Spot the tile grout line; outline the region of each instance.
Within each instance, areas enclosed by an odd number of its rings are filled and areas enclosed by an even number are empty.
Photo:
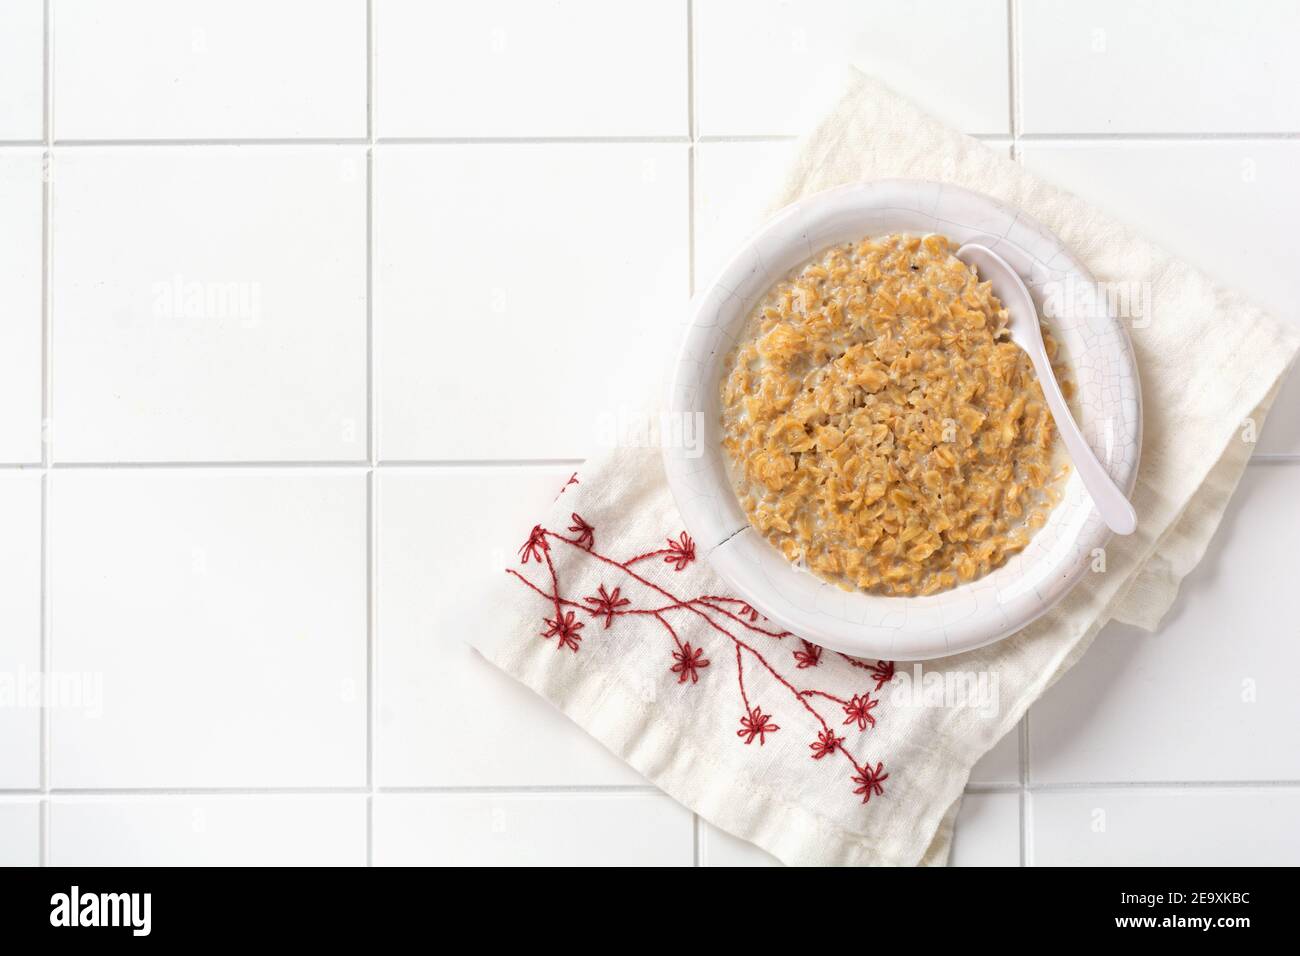
[[[1183,142],[1194,143],[1259,141],[1280,142],[1300,140],[1300,132],[1289,131],[1225,132],[1120,132],[1076,131],[1066,132],[1020,133],[1020,138],[1032,142],[1069,142],[1073,141],[1090,143],[1109,142]]]
[[[39,589],[39,659],[43,675],[49,676],[52,659],[52,603],[50,589],[51,552],[50,525],[52,410],[52,205],[53,141],[53,44],[52,0],[43,0],[43,82],[42,231],[41,345],[42,349],[41,480],[40,521],[41,527]],[[44,868],[50,861],[51,719],[50,702],[44,693],[41,701],[39,735],[40,785],[42,796],[39,807],[38,864]]]
[[[1014,782],[968,782],[963,791],[963,795],[987,794],[1018,795],[1023,788],[1018,780]]]
[[[1020,857],[1019,864],[1022,868],[1034,867],[1033,846],[1033,795],[1027,788],[1020,793],[1020,812],[1021,834],[1019,850]]]
[[[1012,157],[1015,161],[1020,162],[1020,148],[1019,143],[1022,133],[1021,77],[1020,61],[1018,0],[1007,0],[1008,75]]]
[[[1012,161],[1022,163],[1020,140],[1022,123],[1018,4],[1018,0],[1007,0],[1007,39],[1009,98]],[[1019,845],[1019,865],[1024,868],[1030,864],[1031,858],[1029,843],[1032,805],[1028,789],[1030,774],[1030,756],[1029,735],[1030,707],[1025,712],[1017,726],[1020,785],[1018,801]]]
[[[366,867],[374,866],[374,801],[375,795],[374,740],[377,706],[375,691],[377,663],[377,603],[375,598],[377,534],[377,485],[376,478],[377,450],[375,398],[374,299],[374,193],[375,103],[376,83],[374,0],[366,1],[366,238],[365,274],[366,297],[366,432],[367,460],[366,483],[366,675]]]
[[[618,787],[605,787],[576,784],[567,786],[516,786],[438,787],[384,787],[376,790],[376,796],[405,796],[458,798],[554,797],[621,798],[664,796],[663,791],[653,785]],[[58,791],[65,799],[93,799],[126,797],[148,799],[156,798],[213,797],[248,798],[336,797],[341,796],[370,798],[365,787],[321,787],[317,788],[266,788],[254,790],[216,789],[155,790],[147,789],[106,790],[96,789]],[[373,819],[367,819],[367,831],[373,833]],[[370,865],[374,865],[372,855],[368,855]]]
[[[374,288],[373,269],[374,247],[374,154],[375,138],[374,113],[374,52],[373,1],[367,0],[366,9],[367,74],[366,81],[366,124],[367,134],[366,167],[365,279],[366,299],[365,321],[366,327],[366,414],[367,424],[366,441],[367,465],[373,469],[377,461],[377,440],[375,432],[374,369],[375,347],[373,297]]]
[[[1027,709],[1019,725],[1020,777],[1019,795],[1020,813],[1020,866],[1026,867],[1031,865],[1032,857],[1031,839],[1032,835],[1031,754],[1030,719],[1032,704]]]
[[[366,697],[366,756],[365,769],[367,798],[366,802],[367,866],[373,865],[373,844],[371,838],[373,827],[373,803],[376,790],[374,768],[374,742],[377,706],[375,693],[376,659],[377,603],[375,599],[377,523],[378,506],[374,471],[366,473],[366,516],[367,528],[365,554],[366,572],[366,661],[365,693]]]
[[[40,518],[41,530],[40,564],[39,655],[42,675],[49,675],[52,658],[52,648],[50,639],[52,602],[50,592],[50,483],[48,474],[43,474],[41,480]],[[51,745],[51,720],[47,696],[43,693],[41,703],[39,733],[39,780],[41,797],[40,806],[39,839],[40,844],[39,865],[49,866],[49,840]]]
[[[695,202],[696,156],[698,140],[697,120],[695,104],[695,72],[694,11],[693,0],[686,0],[687,54],[686,64],[687,76],[687,116],[689,140],[688,153],[687,211],[688,293],[688,299],[695,295],[696,273],[695,261],[696,245]]]
[[[53,472],[84,470],[182,470],[205,471],[234,470],[322,470],[351,471],[423,469],[461,469],[472,468],[493,469],[571,467],[581,465],[586,458],[559,458],[445,459],[374,461],[280,461],[264,460],[194,461],[84,462],[51,462],[48,467]],[[1300,453],[1278,452],[1254,453],[1246,463],[1249,468],[1300,465]],[[38,461],[0,463],[0,472],[42,471],[46,466]]]
[[[366,376],[367,460],[363,462],[85,463],[61,463],[58,468],[196,468],[281,467],[366,469],[366,576],[366,788],[347,787],[192,790],[181,789],[83,790],[50,787],[50,715],[47,701],[41,706],[39,791],[0,791],[0,796],[27,793],[40,794],[40,864],[49,864],[49,805],[52,794],[86,795],[133,793],[142,795],[235,794],[366,794],[366,865],[373,865],[373,803],[376,793],[529,793],[600,794],[610,792],[660,792],[654,787],[605,788],[581,785],[574,787],[378,788],[374,779],[375,681],[377,670],[377,474],[381,468],[530,467],[573,462],[579,459],[478,461],[378,461],[373,301],[374,215],[374,153],[376,145],[537,144],[688,143],[688,288],[695,293],[695,148],[702,142],[786,141],[794,136],[706,137],[698,136],[694,86],[694,16],[692,0],[687,0],[687,104],[689,137],[416,139],[378,139],[374,127],[375,45],[373,0],[366,0],[367,80],[366,135],[365,139],[221,141],[59,141],[58,147],[131,146],[147,147],[265,145],[366,146]],[[42,385],[40,641],[41,665],[47,674],[52,660],[50,570],[50,489],[53,470],[50,416],[52,408],[52,253],[53,59],[52,0],[44,0],[44,134],[42,142],[0,144],[0,148],[23,145],[44,152],[42,282]],[[1019,162],[1021,139],[1050,141],[1296,139],[1300,134],[1025,134],[1021,133],[1017,0],[1008,0],[1011,133],[1012,156]],[[1031,860],[1032,793],[1105,788],[1298,786],[1293,781],[1089,783],[1030,786],[1029,712],[1019,726],[1020,783],[1012,792],[1020,793],[1021,865]],[[695,866],[701,865],[702,819],[693,814],[693,855]],[[1265,455],[1252,458],[1249,464],[1273,464],[1300,460],[1297,455]],[[1007,139],[1003,134],[982,138]]]
[[[313,147],[366,146],[370,140],[365,137],[317,138],[243,138],[226,138],[158,139],[73,139],[53,140],[52,144],[62,149],[102,149],[205,148],[286,147]]]
[[[586,458],[564,458],[441,459],[376,461],[372,464],[369,460],[312,461],[308,460],[288,461],[260,460],[188,461],[53,462],[50,466],[55,471],[81,470],[219,470],[242,469],[287,470],[350,470],[428,468],[503,467],[565,467],[582,464]],[[33,470],[43,466],[39,463],[0,464],[0,470]]]
[[[161,798],[180,797],[213,796],[246,797],[252,798],[268,796],[364,796],[369,792],[365,786],[353,786],[325,785],[321,786],[213,787],[70,787],[52,788],[51,793],[61,797],[157,797]],[[0,791],[0,797],[16,793],[20,795],[25,791]]]
[[[690,137],[681,135],[549,136],[504,136],[378,137],[375,141],[379,146],[396,146],[522,145],[611,145],[684,144],[690,142]]]
[[[687,276],[688,302],[694,297],[696,282],[696,250],[695,187],[698,135],[695,96],[695,83],[696,65],[694,9],[693,0],[685,0],[686,32],[686,60],[687,120],[689,140],[687,156],[688,161],[687,194]],[[701,841],[702,821],[698,813],[692,812],[692,866],[698,868],[702,865],[701,854]]]
[[[589,458],[527,458],[419,460],[401,460],[377,461],[376,467],[381,469],[390,468],[421,468],[432,467],[441,468],[488,467],[571,467],[583,465]]]
[[[696,141],[698,137],[695,94],[696,54],[694,10],[693,0],[686,0],[686,36],[687,104],[688,135],[692,142]]]
[[[1092,780],[1069,782],[1030,784],[1027,788],[1027,792],[1048,794],[1104,790],[1246,790],[1293,789],[1300,788],[1300,780],[1261,780],[1149,780],[1119,781]]]
[[[1275,791],[1300,791],[1300,779],[1283,780],[1204,780],[1086,781],[1040,784],[1023,787],[1017,783],[972,783],[963,790],[963,795],[1052,795],[1103,792]],[[212,796],[254,797],[265,796],[369,796],[372,790],[367,786],[324,785],[320,786],[142,787],[49,787],[48,794],[59,797],[110,797],[133,796],[157,797]],[[662,795],[662,789],[652,784],[576,784],[395,785],[374,787],[374,795],[402,794],[463,796],[469,794],[576,794],[594,796],[633,795]],[[42,788],[0,788],[0,800],[42,797],[48,792]]]
[[[362,147],[376,145],[391,146],[524,145],[683,144],[690,140],[685,135],[567,136],[483,136],[385,137],[367,135],[355,137],[321,138],[302,137],[232,138],[84,139],[55,140],[55,144],[61,148],[86,149],[176,148],[271,147],[334,147],[345,146]],[[42,146],[39,141],[9,140],[0,142],[0,149]]]
[[[281,138],[75,140],[0,140],[0,150],[39,149],[50,145],[63,149],[85,149],[271,147],[365,147],[375,145],[390,147],[413,146],[572,145],[640,145],[653,144],[793,142],[799,138],[794,133],[773,133],[646,136],[525,136],[401,137]],[[1141,143],[1290,142],[1300,140],[1300,131],[1153,131],[1107,132],[1103,131],[1027,132],[1021,130],[1017,136],[1023,142],[1102,143]],[[1011,138],[1008,132],[962,132],[979,141],[996,141]]]

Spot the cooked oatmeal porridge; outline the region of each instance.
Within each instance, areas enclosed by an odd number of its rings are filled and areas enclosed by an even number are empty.
[[[752,524],[791,561],[842,587],[889,595],[927,595],[982,577],[1025,546],[1057,502],[1068,466],[1058,446],[1052,419],[1028,358],[1007,336],[1008,315],[987,284],[954,255],[956,246],[942,236],[889,235],[830,247],[774,286],[751,313],[736,349],[726,360],[721,388],[723,439],[735,491]],[[1063,367],[1053,366],[1067,399],[1073,390]],[[1058,345],[1044,327],[1048,355],[1056,362]]]

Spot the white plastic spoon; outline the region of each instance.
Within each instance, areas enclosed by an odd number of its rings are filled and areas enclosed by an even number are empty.
[[[1029,357],[1053,418],[1074,464],[1101,517],[1112,531],[1121,535],[1131,534],[1136,529],[1136,514],[1132,505],[1094,454],[1072,417],[1050,364],[1043,341],[1037,311],[1030,294],[1020,277],[1004,259],[990,249],[978,243],[967,243],[957,250],[956,257],[974,267],[982,278],[991,282],[993,292],[1009,312],[1009,336]]]

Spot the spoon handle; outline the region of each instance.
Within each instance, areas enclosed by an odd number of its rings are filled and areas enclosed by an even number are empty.
[[[1047,357],[1038,325],[1035,320],[1032,331],[1025,331],[1037,337],[1037,347],[1026,347],[1025,343],[1017,342],[1028,355],[1058,429],[1074,464],[1100,515],[1111,530],[1120,535],[1130,535],[1136,528],[1137,520],[1134,508],[1096,456],[1073,418]]]

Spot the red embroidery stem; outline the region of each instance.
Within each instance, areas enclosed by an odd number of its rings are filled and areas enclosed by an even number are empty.
[[[544,599],[553,603],[558,599],[562,605],[584,611],[594,618],[599,618],[608,614],[615,616],[654,616],[667,626],[662,617],[663,613],[670,610],[689,609],[688,604],[680,602],[675,602],[651,609],[635,609],[604,611],[561,597],[536,585],[513,568],[506,568],[506,573],[515,577]],[[706,603],[705,607],[713,607]]]
[[[657,612],[651,612],[656,619],[664,626],[672,637],[679,651],[682,650],[682,644],[675,631],[663,616]]]
[[[708,602],[708,596],[695,599],[694,603],[701,604],[725,615],[750,630],[777,639],[782,639],[790,635],[789,631],[776,632],[767,630],[745,620],[727,609],[716,606]]]
[[[549,548],[544,553],[546,563],[551,579],[554,598],[554,604],[557,617],[561,614],[561,606],[562,602],[559,596],[559,590],[558,577],[552,561]]]
[[[806,696],[819,696],[830,700],[842,706],[846,706],[848,701],[825,692],[817,690],[806,690],[801,693]]]
[[[647,559],[672,553],[669,549],[662,549],[638,555],[630,559],[620,566],[626,568],[631,565]]]
[[[506,573],[513,575],[535,592],[546,600],[554,602],[558,600],[560,604],[593,613],[590,608],[567,599],[559,598],[557,594],[549,593],[538,587],[513,568],[507,568]],[[618,613],[628,613],[626,612],[614,612]]]
[[[743,669],[743,663],[739,641],[735,645],[738,682],[743,705],[746,713],[750,713],[752,709],[749,702],[744,683]]]
[[[630,564],[653,556],[670,553],[671,549],[649,552],[622,563],[585,547],[576,540],[543,528],[543,535],[564,543],[613,567],[619,568],[635,580],[673,602],[669,607],[661,610],[681,608],[697,615],[713,628],[731,640],[736,646],[738,679],[742,700],[747,712],[751,711],[744,686],[742,649],[749,651],[774,679],[788,690],[799,704],[813,716],[824,731],[830,731],[830,726],[799,690],[776,670],[758,650],[741,640],[714,621],[695,605],[699,603],[712,610],[732,618],[745,625],[750,625],[727,611],[700,599],[685,603],[670,592],[631,570]],[[534,586],[534,590],[554,600],[557,616],[564,601],[559,596],[558,578],[548,550],[544,555],[552,579],[553,595],[546,595]],[[848,751],[842,746],[836,748],[860,774],[865,772]],[[752,628],[768,636],[783,637],[789,633],[775,634],[762,629]],[[658,609],[649,612],[667,626]],[[840,655],[856,665],[870,667],[842,654]],[[648,613],[644,610],[615,613]],[[680,644],[674,631],[669,627],[673,637]]]

